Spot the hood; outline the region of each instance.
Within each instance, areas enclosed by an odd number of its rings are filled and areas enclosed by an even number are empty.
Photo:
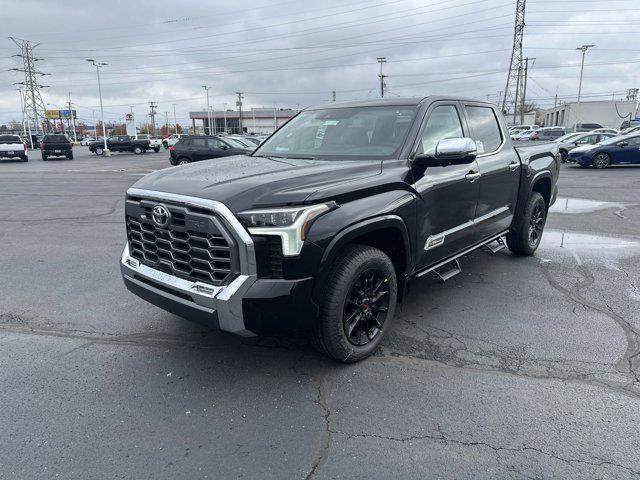
[[[354,181],[381,174],[381,161],[321,160],[287,159],[238,155],[173,167],[154,172],[144,177],[134,184],[135,188],[185,195],[219,201],[235,212],[256,207],[302,204],[313,194],[322,190],[329,190],[334,193],[342,188],[347,192]],[[314,202],[320,200],[316,194]]]

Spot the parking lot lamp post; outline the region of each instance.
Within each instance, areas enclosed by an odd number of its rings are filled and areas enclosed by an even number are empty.
[[[593,47],[596,45],[586,44],[576,48],[576,50],[582,51],[582,56],[580,73],[579,86],[577,101],[576,110],[576,126],[578,124],[581,96],[581,92],[584,66],[585,56],[588,49]]]
[[[227,107],[227,103],[223,103],[223,107],[224,125],[224,133],[227,133],[227,118],[226,113]]]
[[[175,135],[176,134],[178,134],[178,128],[177,130],[178,123],[177,125],[176,108],[176,103],[172,104],[173,108],[174,124]]]
[[[205,134],[207,134],[211,135],[211,111],[209,97],[209,87],[204,85],[202,87],[205,91],[206,92],[207,112],[207,122],[208,132],[205,128]]]
[[[108,149],[107,142],[106,127],[104,117],[103,103],[102,99],[101,88],[100,74],[99,72],[101,67],[108,65],[107,63],[101,62],[97,62],[93,59],[88,59],[86,60],[96,67],[98,83],[99,91],[101,118],[104,145],[103,154],[109,157],[110,153]]]

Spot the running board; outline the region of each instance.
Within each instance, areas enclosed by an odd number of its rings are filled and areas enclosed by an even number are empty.
[[[426,268],[415,273],[414,276],[419,278],[427,274],[450,264],[455,260],[483,246],[495,241],[499,238],[503,237],[507,234],[508,230],[506,230],[485,240],[471,247],[466,249],[459,253],[432,266]]]
[[[488,254],[493,255],[501,250],[503,250],[506,246],[504,239],[504,237],[499,237],[494,241],[483,245],[483,247]]]
[[[432,272],[437,279],[442,283],[443,283],[457,275],[461,272],[461,268],[459,263],[457,259],[452,260],[447,266],[448,270],[443,272],[438,269],[434,269]]]

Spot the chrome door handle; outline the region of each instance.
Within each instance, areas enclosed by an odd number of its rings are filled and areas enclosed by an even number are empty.
[[[511,171],[515,171],[519,166],[519,163],[515,162],[513,162],[509,164],[509,168]]]
[[[465,175],[465,179],[469,182],[472,183],[476,180],[481,176],[481,173],[477,172],[470,171],[469,173]]]

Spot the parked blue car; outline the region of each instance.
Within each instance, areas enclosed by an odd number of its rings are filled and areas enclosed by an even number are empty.
[[[616,164],[640,164],[640,134],[634,134],[623,136],[617,136],[593,145],[582,146],[574,149],[569,153],[569,161],[573,161],[584,167],[590,166],[601,169]]]

